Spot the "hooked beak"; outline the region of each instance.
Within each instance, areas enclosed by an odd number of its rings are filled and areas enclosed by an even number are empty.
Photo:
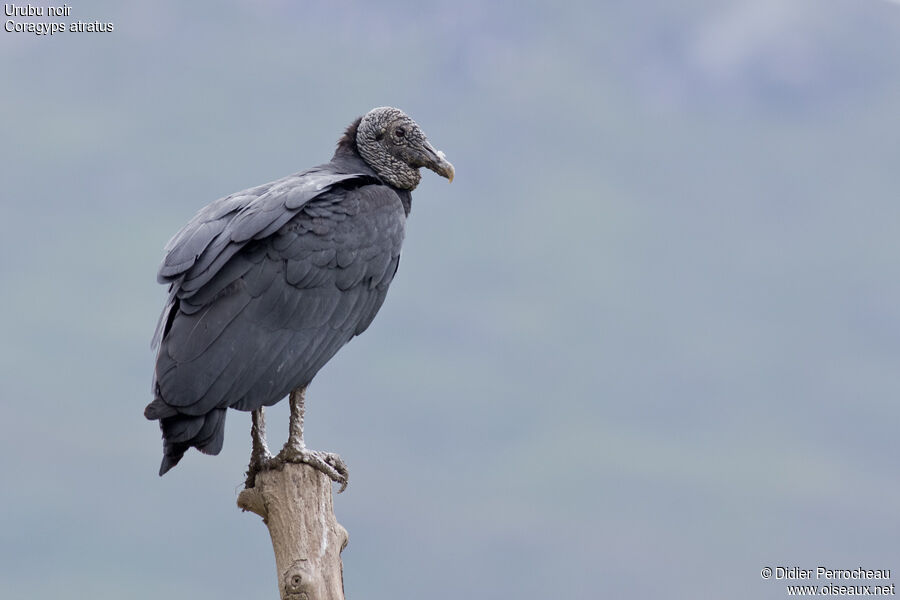
[[[422,165],[442,176],[448,179],[449,182],[452,182],[455,174],[455,170],[452,164],[446,160],[444,153],[436,149],[426,140],[423,144],[421,149],[423,158]]]

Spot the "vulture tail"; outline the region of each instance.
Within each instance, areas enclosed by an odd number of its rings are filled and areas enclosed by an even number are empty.
[[[159,473],[160,477],[177,464],[190,447],[195,447],[203,453],[215,455],[221,451],[224,440],[224,429],[226,408],[218,408],[204,415],[194,416],[177,414],[160,418],[160,423],[164,440],[164,454],[161,464]]]

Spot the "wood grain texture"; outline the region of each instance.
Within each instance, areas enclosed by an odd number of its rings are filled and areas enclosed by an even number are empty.
[[[279,592],[282,600],[344,600],[341,553],[348,541],[348,533],[336,520],[333,510],[332,483],[327,476],[306,464],[286,464],[282,469],[262,471],[257,475],[254,487],[242,490],[236,503],[242,510],[253,512],[261,516],[269,531],[275,553]]]

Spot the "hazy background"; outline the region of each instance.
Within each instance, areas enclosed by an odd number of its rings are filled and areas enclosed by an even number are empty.
[[[249,452],[249,415],[231,412],[223,454],[213,458],[192,451],[166,478],[156,477],[161,450],[158,426],[143,419],[153,361],[149,341],[165,296],[154,275],[165,243],[204,203],[327,160],[345,125],[374,106],[395,104],[413,116],[458,169],[453,185],[427,171],[415,195],[400,271],[376,323],[323,369],[308,393],[307,438],[312,447],[340,452],[351,466],[350,488],[335,499],[336,514],[351,536],[343,559],[347,598],[783,598],[784,583],[760,579],[762,566],[900,568],[900,487],[897,432],[900,419],[900,4],[881,0],[792,0],[593,2],[102,2],[81,0],[68,18],[15,21],[112,21],[113,33],[66,33],[47,37],[0,31],[0,311],[0,403],[0,584],[4,598],[276,599],[274,560],[265,526],[235,506]],[[286,405],[271,413],[270,440],[275,448],[287,435]]]

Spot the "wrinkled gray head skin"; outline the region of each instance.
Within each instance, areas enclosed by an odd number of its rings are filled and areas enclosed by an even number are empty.
[[[434,149],[417,123],[399,109],[391,107],[379,107],[368,112],[362,119],[357,131],[356,141],[359,152],[363,158],[384,181],[399,189],[412,190],[418,185],[421,177],[419,169],[425,167],[452,181],[454,174],[453,166],[444,157],[443,153]]]

